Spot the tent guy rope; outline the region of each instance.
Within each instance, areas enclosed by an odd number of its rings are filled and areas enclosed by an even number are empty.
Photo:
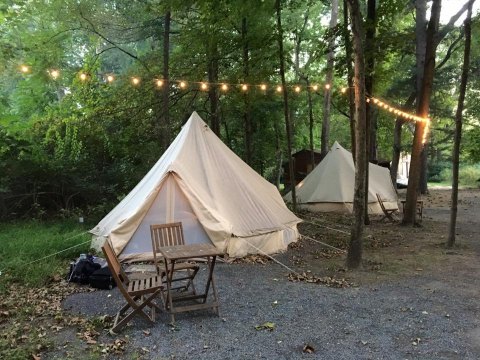
[[[91,242],[91,238],[90,240],[77,244],[65,249],[46,256],[35,260],[28,263],[24,264],[24,266],[28,266],[35,263],[59,254],[69,250],[80,246]],[[80,233],[68,238],[63,240],[65,241],[76,238],[82,235],[89,233],[90,232],[86,231],[81,233]],[[0,270],[0,277],[6,269],[7,268],[4,268]]]

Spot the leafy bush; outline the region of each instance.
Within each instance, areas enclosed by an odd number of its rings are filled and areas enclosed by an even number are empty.
[[[480,164],[471,165],[461,166],[459,170],[459,181],[460,185],[470,187],[480,187]],[[452,182],[452,169],[443,169],[439,178],[443,179],[440,181],[445,181]]]

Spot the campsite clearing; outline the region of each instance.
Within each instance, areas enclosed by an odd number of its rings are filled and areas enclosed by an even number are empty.
[[[154,327],[149,328],[139,320],[116,336],[108,335],[109,317],[122,301],[116,290],[79,293],[66,297],[58,315],[35,316],[34,324],[44,327],[50,350],[42,355],[42,359],[90,357],[95,358],[153,359],[172,358],[178,359],[271,358],[286,359],[299,358],[346,359],[371,358],[394,359],[476,359],[480,357],[480,307],[478,300],[480,293],[480,222],[480,190],[460,191],[458,234],[459,247],[447,252],[441,244],[445,241],[449,212],[448,204],[450,192],[433,190],[426,198],[423,226],[414,228],[375,221],[367,228],[364,269],[356,272],[346,272],[343,267],[344,255],[312,241],[303,239],[275,258],[298,272],[310,274],[323,280],[320,284],[288,281],[289,271],[265,257],[255,256],[235,264],[218,264],[215,272],[220,301],[220,318],[210,311],[182,314],[177,317],[175,327],[168,326],[168,315],[162,314]],[[304,222],[299,228],[301,233],[341,248],[345,246],[348,235]],[[348,231],[349,215],[324,214],[312,221],[327,227]],[[30,320],[25,316],[19,326],[27,326]],[[312,354],[303,353],[303,348],[314,349]],[[323,286],[329,282],[334,287]]]

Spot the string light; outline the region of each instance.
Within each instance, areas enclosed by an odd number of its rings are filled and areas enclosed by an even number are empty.
[[[20,70],[23,73],[28,73],[30,70],[29,66],[25,65],[21,65]]]
[[[223,91],[227,91],[228,89],[228,85],[226,84],[222,84],[221,88]]]
[[[108,75],[106,79],[108,83],[112,83],[115,79],[113,75]]]
[[[326,85],[325,83],[325,89],[328,90],[330,89],[331,85],[327,83]]]
[[[344,94],[346,93],[347,89],[348,88],[342,87],[341,89],[341,93]]]
[[[58,78],[60,74],[58,70],[52,69],[54,70],[50,70],[49,72],[50,76],[54,79],[57,79]]]
[[[294,91],[295,89],[295,92],[299,93],[301,90],[300,86],[295,86]]]
[[[260,86],[261,90],[265,91],[267,88],[267,86],[265,84],[261,84]]]
[[[316,91],[318,90],[318,85],[313,85],[312,88],[315,92]]]
[[[185,87],[186,89],[186,82],[182,81],[181,80],[179,84],[180,88],[184,89]]]
[[[140,84],[140,78],[136,77],[133,77],[131,80],[132,84],[135,85],[135,86]]]
[[[276,91],[280,93],[282,92],[282,86],[277,86]]]
[[[246,84],[243,84],[241,87],[241,88],[243,91],[247,91],[248,87]]]
[[[84,73],[80,73],[79,78],[81,79],[79,80],[85,81],[87,79],[87,75]]]
[[[207,84],[203,82],[201,84],[201,89],[203,90],[207,90],[208,88]]]
[[[163,80],[159,79],[156,80],[156,85],[159,89],[160,88],[162,87],[164,83]]]

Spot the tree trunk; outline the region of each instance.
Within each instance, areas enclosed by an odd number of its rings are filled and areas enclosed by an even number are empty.
[[[324,89],[324,100],[323,117],[321,137],[321,155],[322,159],[328,152],[329,148],[330,114],[331,104],[331,97],[333,86],[334,57],[335,37],[333,31],[337,25],[338,15],[338,0],[331,0],[332,7],[329,28],[332,33],[330,35],[328,46],[329,51],[327,55],[326,78],[326,84],[330,86]]]
[[[252,165],[252,156],[253,152],[252,147],[252,127],[250,113],[250,107],[249,96],[246,91],[244,94],[244,114],[245,142],[245,160],[247,164]],[[242,32],[243,54],[243,69],[244,81],[247,82],[249,81],[249,47],[247,35],[247,19],[244,17],[242,20]]]
[[[163,78],[164,88],[162,94],[162,111],[163,115],[162,124],[163,129],[161,139],[162,137],[162,143],[163,149],[167,149],[170,143],[171,139],[171,130],[169,112],[169,91],[170,87],[169,78],[169,61],[170,39],[170,34],[171,12],[167,11],[165,15],[164,21],[163,50]]]
[[[281,21],[281,11],[280,0],[276,0],[275,4],[277,21],[277,31],[279,51],[280,71],[281,80],[282,84],[282,90],[284,102],[284,112],[286,129],[287,143],[287,152],[289,163],[289,172],[291,184],[293,210],[296,211],[296,181],[294,173],[294,166],[292,158],[292,133],[290,119],[289,115],[288,100],[288,94],[285,77],[285,59],[283,45],[283,31]]]
[[[212,131],[218,136],[220,136],[220,120],[218,108],[218,88],[214,84],[218,83],[218,76],[219,68],[218,57],[219,59],[218,50],[218,45],[215,37],[211,37],[207,44],[207,57],[208,65],[207,63],[208,80],[210,84],[208,90],[210,106],[211,126]]]
[[[456,124],[455,129],[452,163],[452,184],[451,207],[451,214],[448,240],[446,246],[451,249],[455,243],[456,223],[457,215],[458,193],[459,160],[462,131],[462,115],[468,78],[470,57],[471,37],[471,25],[472,7],[473,3],[470,3],[468,9],[467,17],[465,21],[465,42],[463,66],[461,78],[460,91],[455,120]]]
[[[365,70],[364,57],[362,45],[363,34],[362,33],[362,20],[360,12],[358,0],[348,0],[351,18],[351,25],[353,37],[353,45],[355,64],[355,110],[356,124],[355,131],[356,137],[355,168],[355,177],[353,207],[354,221],[352,225],[350,241],[348,250],[346,266],[350,269],[358,268],[360,266],[362,257],[362,239],[364,223],[365,205],[366,144],[366,135],[365,131],[366,123],[365,94]]]
[[[439,20],[441,8],[441,0],[433,0],[430,20],[428,26],[427,33],[425,57],[425,65],[423,75],[422,87],[420,94],[420,100],[417,106],[417,115],[423,118],[428,118],[430,99],[435,69],[435,59],[436,47],[435,36],[438,31]],[[423,146],[423,140],[426,122],[422,121],[417,121],[415,125],[415,131],[414,135],[411,159],[404,216],[403,221],[404,224],[416,224],[416,211],[417,193],[420,181],[421,161],[421,154]]]
[[[417,76],[416,81],[417,105],[419,104],[425,64],[426,39],[427,33],[426,35],[427,22],[426,18],[427,4],[427,0],[415,0],[416,16],[416,25],[415,29],[416,41],[416,74]],[[427,164],[428,166],[426,155],[426,145],[422,148],[421,161],[420,190],[421,194],[425,194],[427,190]]]
[[[345,45],[346,59],[347,74],[347,78],[348,88],[347,93],[349,105],[350,126],[351,144],[351,150],[354,161],[355,159],[356,148],[355,129],[355,105],[353,87],[353,80],[352,55],[352,46],[350,36],[350,32],[348,28],[349,21],[348,16],[348,9],[347,0],[343,0],[343,33]]]
[[[374,43],[376,26],[376,0],[368,0],[367,7],[366,35],[365,42],[365,62],[366,66],[365,79],[365,91],[369,96],[373,96],[373,77],[375,62],[375,55],[374,51],[375,47]],[[370,103],[366,103],[366,156],[365,179],[365,226],[370,224],[368,212],[369,176],[369,163],[373,154],[371,147],[375,145],[376,132],[374,131],[373,120],[374,110]]]
[[[314,124],[313,109],[313,104],[311,91],[310,87],[310,83],[308,77],[305,80],[307,88],[307,99],[309,115],[309,129],[310,151],[310,155],[311,171],[314,169],[315,165],[314,139],[313,134],[314,127],[315,123]]]

